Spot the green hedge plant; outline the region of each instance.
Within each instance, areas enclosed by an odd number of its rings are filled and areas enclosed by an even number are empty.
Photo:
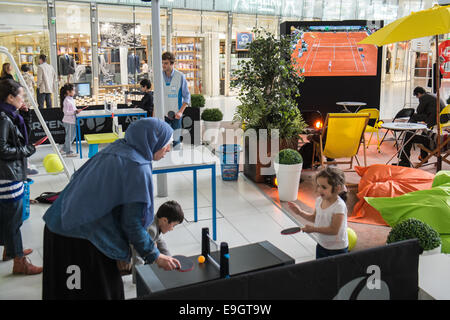
[[[395,225],[390,232],[387,238],[387,243],[391,243],[405,240],[417,238],[419,241],[419,245],[425,250],[431,250],[440,246],[441,244],[441,240],[438,232],[429,225],[417,219],[413,218],[409,218]]]
[[[201,108],[205,106],[205,99],[203,95],[201,94],[192,94],[191,97],[191,107],[196,108]]]
[[[275,159],[275,162],[285,165],[291,165],[303,163],[303,161],[302,157],[299,152],[293,149],[284,149],[280,151],[277,155]]]
[[[202,112],[201,117],[202,120],[205,121],[211,121],[215,122],[220,121],[223,119],[223,114],[220,109],[216,108],[212,108],[210,109],[206,109]]]

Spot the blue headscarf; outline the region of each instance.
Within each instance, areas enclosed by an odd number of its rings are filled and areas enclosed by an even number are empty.
[[[146,229],[153,220],[154,211],[153,202],[152,166],[154,153],[166,146],[172,139],[173,130],[167,123],[155,118],[145,118],[131,124],[126,131],[125,138],[116,141],[97,154],[76,171],[63,193],[61,219],[63,228],[69,230],[96,220],[111,212],[116,206],[136,202],[146,203],[146,208],[143,213],[142,223]]]

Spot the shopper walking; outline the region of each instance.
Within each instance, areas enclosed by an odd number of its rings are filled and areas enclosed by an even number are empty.
[[[14,78],[12,74],[13,70],[13,68],[10,63],[4,63],[2,66],[2,68],[0,76],[0,80],[2,80],[9,79],[14,80]]]
[[[123,139],[119,139],[98,153],[76,172],[69,183],[43,217],[46,224],[44,232],[44,254],[43,299],[124,299],[124,289],[117,261],[129,263],[131,256],[130,243],[147,263],[155,262],[160,267],[170,271],[180,266],[179,261],[159,252],[154,242],[146,230],[154,218],[154,207],[152,177],[152,162],[162,159],[169,150],[173,132],[169,125],[158,119],[146,118],[132,123],[128,128]]]
[[[21,108],[23,112],[28,112],[28,108],[24,107],[23,93],[23,89],[20,84],[10,79],[0,81],[0,245],[4,246],[3,255],[3,261],[14,259],[13,270],[13,274],[25,274],[27,275],[38,274],[42,272],[42,268],[32,265],[26,255],[32,253],[32,249],[23,250],[22,243],[22,238],[20,228],[22,224],[22,200],[24,193],[24,186],[23,181],[27,180],[27,157],[31,156],[35,151],[35,147],[28,142],[28,129],[25,120],[17,111]]]
[[[48,58],[44,55],[42,53],[39,57],[39,64],[37,74],[37,96],[38,104],[39,108],[43,108],[45,100],[47,109],[52,107],[52,99],[51,94],[56,92],[57,80],[57,76],[55,71],[53,67],[46,62]]]
[[[73,97],[75,94],[74,86],[71,84],[65,84],[60,91],[60,95],[61,107],[63,111],[64,115],[62,120],[65,131],[65,141],[62,149],[62,153],[68,157],[73,157],[77,156],[73,152],[71,148],[72,143],[75,139],[76,121],[75,115],[82,111],[77,109]]]
[[[166,121],[174,130],[174,141],[173,143],[174,149],[180,142],[183,112],[190,103],[191,98],[186,79],[183,73],[174,69],[175,57],[173,53],[169,52],[162,53],[162,61],[163,77],[165,85],[164,86],[164,104],[165,108],[164,113]],[[174,118],[168,116],[169,112],[175,113]]]

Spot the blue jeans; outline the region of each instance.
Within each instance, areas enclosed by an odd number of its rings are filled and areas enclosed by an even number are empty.
[[[180,119],[168,120],[166,120],[166,121],[171,127],[174,131],[173,138],[173,148],[181,142],[181,130],[176,130],[182,128],[182,116]]]
[[[74,124],[67,123],[63,123],[63,125],[65,129],[65,142],[62,149],[64,153],[70,154],[72,153],[71,146],[72,143],[75,139],[76,129],[76,125]]]
[[[23,257],[23,250],[21,233],[20,228],[22,225],[23,202],[21,198],[20,200],[12,202],[0,202],[0,245],[3,245],[5,250],[8,257]]]
[[[44,108],[44,100],[47,108],[52,108],[52,104],[51,93],[40,93],[38,88],[37,93],[37,97],[38,107],[40,108]]]
[[[324,258],[325,257],[332,256],[348,252],[348,247],[343,249],[333,250],[331,250],[324,248],[318,244],[317,243],[316,250],[316,259]]]

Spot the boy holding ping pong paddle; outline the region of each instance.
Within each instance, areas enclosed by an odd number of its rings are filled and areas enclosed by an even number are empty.
[[[310,214],[300,209],[298,205],[293,202],[289,202],[289,206],[294,213],[313,223],[313,225],[306,225],[301,230],[307,233],[317,233],[316,259],[348,252],[347,217],[347,208],[345,203],[339,195],[345,188],[345,179],[344,172],[336,168],[327,167],[316,175],[317,191],[319,195],[316,201],[314,214]]]

